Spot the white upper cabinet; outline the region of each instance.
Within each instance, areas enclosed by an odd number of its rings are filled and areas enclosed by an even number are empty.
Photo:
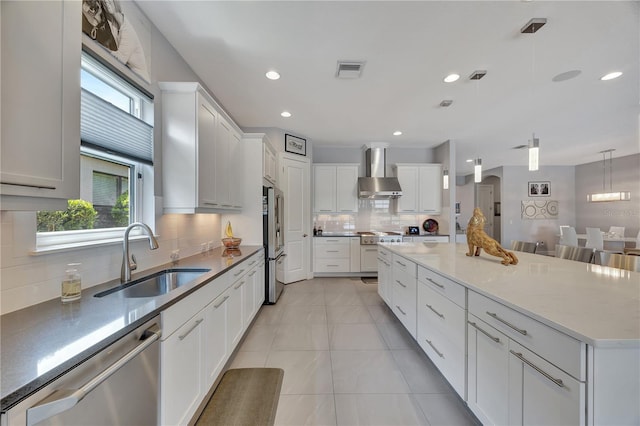
[[[196,83],[160,83],[162,94],[163,152],[163,171],[164,213],[214,213],[223,211],[238,210],[242,209],[242,177],[240,165],[242,160],[242,145],[240,133],[233,124],[223,117],[224,113],[207,92]]]
[[[442,196],[441,179],[441,164],[396,164],[396,175],[399,181],[403,194],[398,200],[397,209],[398,213],[422,213],[437,214],[441,213],[441,200]]]
[[[1,77],[2,106],[0,191],[3,210],[66,209],[68,199],[80,198],[80,110],[81,2],[65,1],[27,2],[18,1],[4,2],[0,3],[2,36],[1,51],[2,72]]]
[[[343,213],[358,212],[357,182],[358,180],[358,165],[352,164],[322,164],[313,166],[314,172],[314,212],[321,213]]]

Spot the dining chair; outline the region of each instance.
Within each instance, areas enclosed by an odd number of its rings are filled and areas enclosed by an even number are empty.
[[[537,244],[533,242],[529,242],[514,240],[512,243],[511,249],[514,251],[526,252],[531,253],[535,253],[537,248]]]
[[[640,256],[640,230],[637,235],[635,244],[635,248],[624,248],[624,253],[627,254],[634,254],[632,255]]]
[[[556,257],[563,259],[572,260],[587,263],[591,263],[594,253],[594,249],[585,247],[571,246],[557,244],[555,248]]]
[[[587,227],[586,229],[587,239],[585,245],[585,247],[599,250],[603,250],[604,243],[602,231],[598,228],[593,228]]]
[[[640,272],[640,256],[628,255],[606,252],[601,253],[602,261],[601,265],[620,269],[624,269],[630,271]]]
[[[617,226],[610,226],[608,233],[612,236],[615,236],[624,237],[625,229],[625,227]]]
[[[560,243],[561,245],[574,246],[578,246],[577,234],[575,228],[571,226],[561,226],[561,230]]]

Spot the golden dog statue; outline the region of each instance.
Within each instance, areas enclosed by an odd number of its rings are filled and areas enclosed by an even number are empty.
[[[468,256],[479,256],[481,249],[484,249],[487,254],[503,258],[502,265],[517,264],[518,260],[514,253],[508,251],[502,248],[500,244],[495,240],[487,235],[483,228],[486,222],[486,218],[480,209],[476,207],[470,220],[466,232],[469,251],[465,254]]]

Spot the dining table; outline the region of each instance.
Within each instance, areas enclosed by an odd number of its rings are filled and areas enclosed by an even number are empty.
[[[622,251],[626,247],[636,248],[636,237],[625,237],[618,235],[613,235],[603,231],[604,250],[617,250]],[[587,240],[587,234],[577,234],[577,238],[580,242],[580,240]]]

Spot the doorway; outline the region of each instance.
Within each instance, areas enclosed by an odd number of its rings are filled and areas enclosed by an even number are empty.
[[[477,186],[477,201],[476,205],[481,209],[486,219],[485,227],[484,229],[488,236],[495,239],[494,232],[494,189],[493,185],[479,184]]]

